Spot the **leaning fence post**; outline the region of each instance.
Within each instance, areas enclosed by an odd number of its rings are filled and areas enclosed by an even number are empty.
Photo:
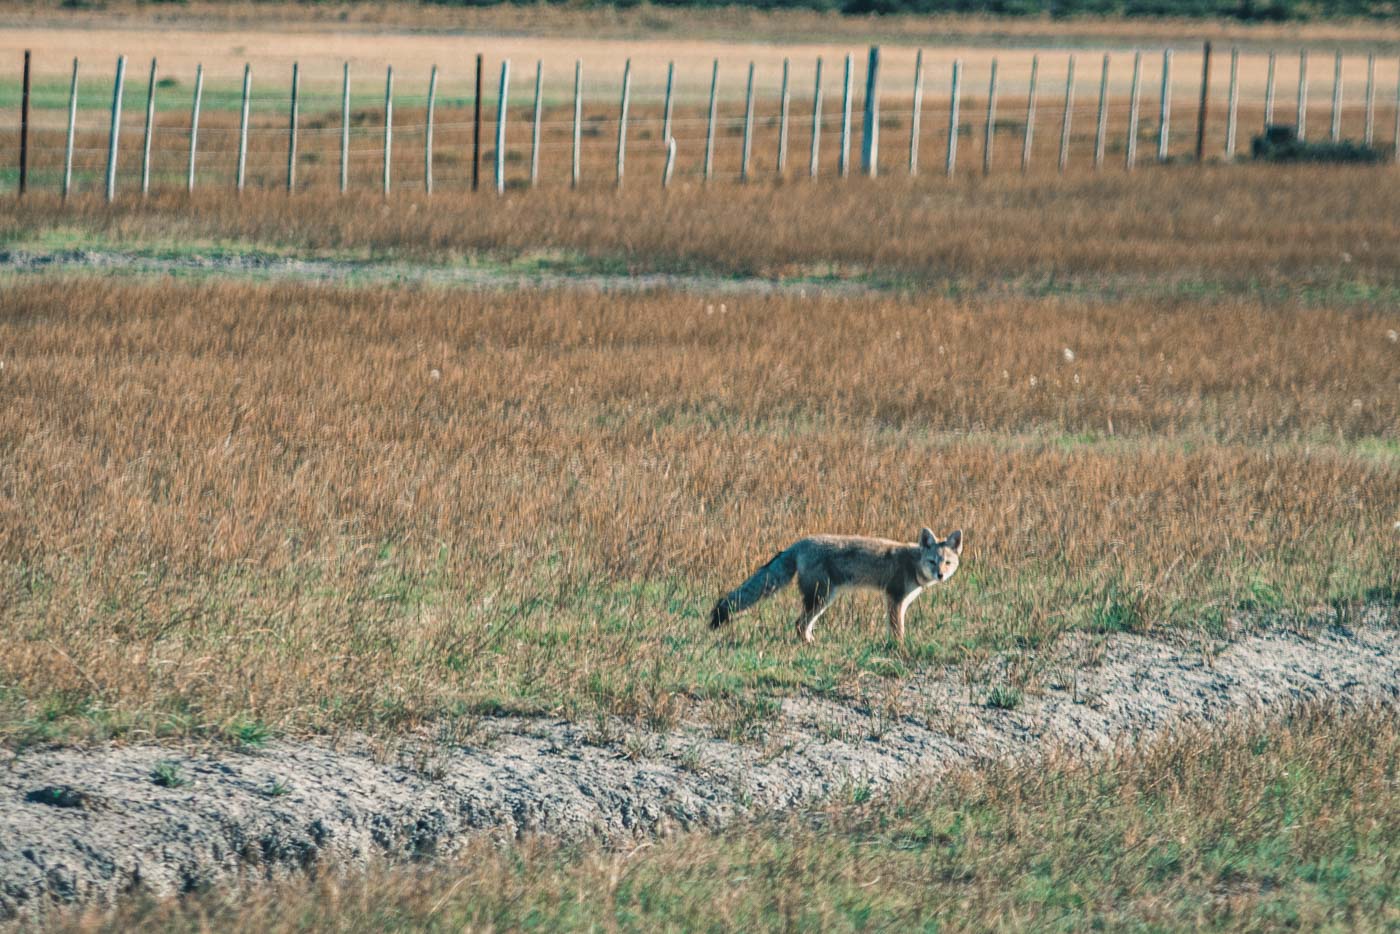
[[[880,51],[878,46],[870,46],[868,56],[863,121],[862,152],[862,168],[867,177],[875,177],[878,172],[879,102],[878,82],[880,59]]]
[[[952,66],[950,101],[949,133],[946,154],[946,175],[950,177],[954,176],[958,145],[960,100],[960,90],[962,66],[961,60],[955,59]]]
[[[582,100],[581,94],[582,84],[582,64],[581,59],[576,59],[574,90],[574,97],[572,137],[571,188],[577,188],[580,180],[581,166],[581,134]]]
[[[542,60],[537,60],[534,100],[532,119],[531,157],[530,164],[530,187],[535,187],[538,181],[542,107]]]
[[[1304,140],[1306,136],[1308,85],[1307,74],[1308,54],[1306,49],[1302,49],[1300,53],[1296,120],[1296,135],[1299,140]]]
[[[812,115],[812,124],[809,159],[809,177],[813,179],[818,178],[821,128],[823,107],[822,102],[823,95],[822,84],[822,60],[819,56],[816,61]]]
[[[1024,174],[1028,170],[1031,159],[1036,108],[1038,68],[1038,55],[1033,55],[1028,90],[1026,119],[1021,162],[1021,170]]]
[[[118,56],[113,91],[113,98],[111,108],[108,155],[105,184],[105,195],[108,202],[114,200],[118,154],[122,98],[126,60],[125,56]]]
[[[483,71],[483,53],[477,53],[475,59],[475,76],[473,118],[472,153],[471,190],[475,193],[479,187],[480,163],[480,149]]]
[[[293,67],[290,99],[289,118],[289,138],[287,164],[286,187],[288,194],[293,193],[295,186],[295,175],[298,121],[299,63],[294,62]]]
[[[191,124],[187,179],[187,191],[192,193],[195,185],[195,178],[199,122],[202,98],[203,74],[202,64],[198,64],[197,69],[191,116]]]
[[[1367,147],[1372,146],[1374,135],[1375,83],[1375,53],[1369,53],[1367,63],[1367,76],[1365,98],[1364,142]]]
[[[62,188],[62,196],[66,201],[71,187],[72,165],[75,134],[79,61],[75,56],[73,63],[69,102]]]
[[[916,56],[913,93],[913,105],[911,117],[908,168],[909,176],[917,175],[918,163],[924,78],[923,72],[922,49],[918,49]]]
[[[503,194],[505,189],[505,159],[506,127],[508,112],[509,70],[509,59],[504,59],[502,63],[498,96],[495,155],[494,165],[495,171],[495,184],[498,195]]]
[[[1161,88],[1159,98],[1159,119],[1157,157],[1157,162],[1164,162],[1168,159],[1169,147],[1169,132],[1171,108],[1171,82],[1170,77],[1172,57],[1171,48],[1163,51],[1163,58]]]
[[[382,170],[382,194],[387,197],[390,193],[391,187],[393,113],[393,77],[392,66],[388,65],[386,69]]]
[[[22,83],[21,121],[19,146],[20,150],[18,188],[18,194],[23,196],[27,187],[28,148],[28,139],[30,104],[31,72],[31,51],[26,49],[24,53]]]
[[[157,70],[157,59],[152,57],[149,76],[142,150],[141,191],[143,198],[147,196],[149,191],[150,171],[150,158],[154,118],[154,94],[156,86]]]
[[[666,140],[666,155],[662,180],[663,188],[668,188],[670,184],[674,168],[677,149],[676,141],[674,137],[668,137]]]
[[[1204,160],[1204,144],[1208,114],[1210,67],[1212,45],[1210,41],[1204,42],[1202,74],[1197,125],[1196,154],[1197,163]]]
[[[841,122],[840,145],[838,156],[838,167],[841,177],[847,177],[849,173],[849,157],[853,78],[853,57],[848,53],[845,58],[842,117]]]
[[[777,158],[777,173],[780,178],[784,175],[787,156],[790,104],[789,81],[790,63],[788,58],[784,58],[780,98],[779,136]]]
[[[241,194],[244,190],[246,163],[251,81],[251,68],[250,63],[245,63],[242,88],[239,131],[236,168],[236,191]]]
[[[433,193],[433,145],[435,104],[437,84],[438,69],[435,63],[431,69],[426,113],[424,150],[425,192],[430,195]]]
[[[991,62],[983,156],[983,175],[990,173],[992,165],[995,127],[995,116],[997,95],[998,60],[994,57]]]
[[[625,63],[621,94],[616,163],[616,183],[619,188],[623,185],[625,159],[631,78],[630,69],[630,58]]]
[[[1233,160],[1236,152],[1236,137],[1238,98],[1238,75],[1239,53],[1238,48],[1232,48],[1231,52],[1229,85],[1227,103],[1227,118],[1225,151],[1227,160]]]
[[[1337,142],[1340,138],[1343,91],[1342,69],[1343,57],[1339,49],[1335,55],[1333,91],[1331,105],[1330,138],[1332,142]]]
[[[1075,55],[1070,55],[1068,59],[1067,68],[1065,94],[1062,121],[1058,167],[1059,172],[1063,173],[1067,166],[1071,134],[1075,81]]]
[[[347,60],[343,65],[341,113],[340,161],[339,191],[342,195],[347,191],[348,183],[348,166],[350,127],[350,65]]]
[[[1125,159],[1125,168],[1130,171],[1135,167],[1136,154],[1138,141],[1139,111],[1139,97],[1141,73],[1141,52],[1135,50],[1132,79],[1130,89],[1129,123]]]
[[[706,139],[703,166],[703,175],[704,181],[708,182],[712,176],[715,129],[717,110],[717,88],[719,65],[718,59],[714,59],[712,70],[712,79],[710,88]]]
[[[742,181],[747,182],[749,177],[749,169],[753,120],[755,64],[751,61],[748,69],[744,120],[743,128],[740,177]]]
[[[674,71],[675,67],[673,61],[668,63],[663,115],[662,139],[664,143],[672,137],[672,112]]]
[[[1098,102],[1093,166],[1095,170],[1100,169],[1104,160],[1107,128],[1107,103],[1108,99],[1110,56],[1105,53],[1103,60]]]
[[[1268,57],[1264,109],[1264,128],[1270,126],[1273,122],[1275,94],[1276,51],[1270,50]]]

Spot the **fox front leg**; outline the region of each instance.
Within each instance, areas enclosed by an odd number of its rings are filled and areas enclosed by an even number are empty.
[[[887,594],[889,621],[892,638],[897,641],[902,641],[905,636],[905,615],[907,608],[919,594],[921,590],[916,590],[906,595]]]

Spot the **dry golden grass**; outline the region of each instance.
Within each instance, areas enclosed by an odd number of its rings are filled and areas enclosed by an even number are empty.
[[[398,726],[489,706],[664,718],[697,703],[727,708],[799,686],[830,691],[861,677],[1045,642],[1066,629],[1213,628],[1242,605],[1273,609],[1394,596],[1400,478],[1393,307],[1335,310],[1289,302],[902,298],[818,299],[432,290],[109,281],[80,277],[11,283],[0,306],[3,596],[0,735],[15,743],[51,736],[237,733],[252,721],[289,731]],[[921,524],[966,528],[970,542],[961,576],[915,609],[909,645],[887,646],[875,605],[853,598],[822,622],[815,650],[796,646],[781,598],[714,639],[702,619],[715,595],[796,536],[820,530],[912,535]],[[152,222],[157,214],[93,214],[117,225]]]
[[[435,32],[493,38],[524,34],[546,37],[679,41],[699,39],[770,43],[839,39],[855,42],[922,42],[939,45],[964,41],[1005,43],[1118,42],[1175,40],[1197,44],[1203,36],[1244,43],[1307,42],[1388,47],[1400,42],[1400,28],[1384,20],[1328,20],[1276,23],[1160,17],[1059,19],[965,15],[847,16],[803,10],[764,10],[743,6],[712,9],[688,9],[646,4],[630,8],[582,5],[506,4],[478,6],[368,2],[319,2],[314,4],[239,0],[192,0],[175,5],[155,5],[132,0],[109,0],[96,9],[57,8],[41,0],[6,0],[0,4],[0,19],[6,26],[77,29],[124,28],[129,31],[185,29],[354,34],[358,33]]]
[[[476,256],[565,258],[579,255],[610,269],[702,271],[746,275],[869,277],[963,290],[1006,287],[1037,292],[1088,289],[1096,293],[1210,298],[1222,291],[1259,290],[1280,299],[1386,299],[1400,269],[1400,173],[1391,168],[1216,166],[1026,178],[1004,174],[987,179],[898,178],[706,188],[698,184],[679,186],[663,196],[651,184],[570,192],[555,189],[494,194],[399,195],[387,202],[375,197],[201,194],[190,203],[183,195],[125,199],[110,207],[91,197],[62,204],[50,195],[27,197],[0,215],[0,239],[16,244],[56,237],[64,243],[128,249],[146,244],[177,250],[212,248],[329,251],[359,258],[405,258],[440,261]]]
[[[552,929],[638,931],[677,930],[1164,930],[1389,929],[1400,923],[1394,853],[1400,845],[1400,814],[1395,794],[1400,737],[1394,712],[1318,708],[1276,722],[1183,732],[1144,748],[1123,750],[1101,763],[1003,766],[960,774],[865,805],[834,802],[823,810],[715,835],[691,834],[626,851],[568,849],[533,840],[509,849],[479,840],[458,865],[373,872],[367,878],[300,880],[269,892],[201,895],[178,901],[137,903],[67,921],[62,931],[376,931]]]

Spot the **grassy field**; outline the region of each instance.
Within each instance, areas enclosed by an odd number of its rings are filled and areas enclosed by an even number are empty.
[[[639,195],[518,196],[491,213],[461,212],[461,201],[365,203],[273,197],[116,207],[27,203],[3,221],[10,242],[225,243],[450,262],[535,249],[572,251],[617,269],[682,268],[732,275],[838,271],[906,283],[891,293],[841,297],[461,291],[414,287],[55,277],[11,280],[2,301],[3,592],[0,733],[8,745],[115,736],[240,736],[363,728],[389,730],[496,709],[617,714],[663,725],[694,711],[723,724],[750,722],[790,690],[837,691],[937,662],[976,662],[999,650],[1045,646],[1066,630],[1221,632],[1230,616],[1395,598],[1400,490],[1394,185],[1388,172],[1228,172],[1146,175],[1127,200],[1122,178],[955,188],[890,181],[839,189],[747,189],[722,202],[683,192],[666,207],[685,223],[647,222]],[[888,644],[876,600],[848,599],[822,622],[814,649],[794,643],[791,600],[776,600],[716,639],[703,625],[712,599],[796,536],[821,530],[913,536],[921,524],[968,530],[965,568],[952,585],[916,604],[908,644]],[[1265,222],[1287,201],[1294,236],[1280,238]]]
[[[1034,768],[1006,766],[961,775],[875,802],[838,801],[821,810],[715,836],[698,834],[617,851],[560,848],[536,841],[505,850],[480,843],[461,862],[433,871],[385,871],[346,881],[329,877],[235,898],[212,893],[178,902],[138,904],[72,921],[60,929],[81,931],[166,930],[274,931],[587,929],[592,930],[1230,930],[1387,930],[1400,923],[1400,824],[1394,789],[1400,774],[1400,738],[1394,713],[1314,708],[1280,720],[1242,724],[1225,731],[1189,731],[1084,767],[1067,761]]]

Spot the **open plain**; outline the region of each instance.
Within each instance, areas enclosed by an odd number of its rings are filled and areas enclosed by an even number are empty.
[[[776,928],[1386,927],[1400,922],[1400,747],[1396,705],[1400,539],[1400,171],[1393,166],[1195,165],[1179,159],[1165,166],[846,179],[568,186],[380,194],[158,187],[148,198],[34,190],[0,210],[0,914],[17,923],[82,929]],[[877,598],[845,596],[804,647],[791,631],[797,599],[785,591],[716,634],[704,625],[713,600],[794,538],[820,530],[913,538],[922,524],[968,535],[960,573],[913,604],[908,639],[890,642]],[[14,23],[53,30],[49,18],[10,10]]]

